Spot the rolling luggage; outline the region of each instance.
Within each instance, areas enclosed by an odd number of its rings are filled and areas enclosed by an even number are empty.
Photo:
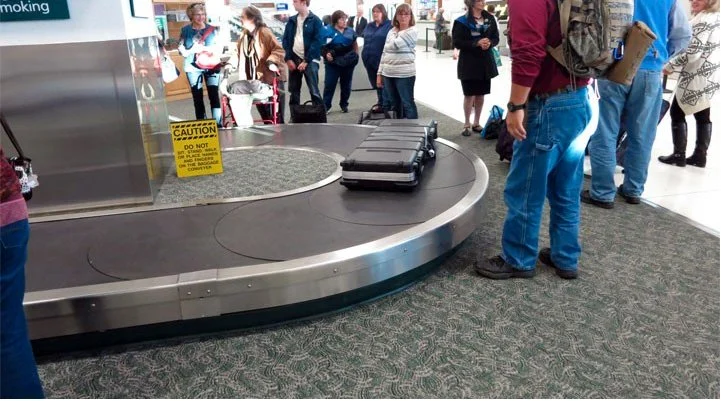
[[[356,149],[379,149],[402,150],[413,150],[417,152],[422,151],[422,141],[418,140],[367,140],[360,144]]]
[[[418,126],[427,127],[429,131],[430,136],[434,139],[438,137],[438,124],[436,120],[430,119],[398,119],[394,120],[384,120],[380,122],[379,127],[395,127]]]
[[[342,177],[339,183],[350,189],[411,190],[418,185],[423,168],[423,150],[403,149],[357,148],[341,163],[342,171]]]
[[[424,153],[424,159],[434,159],[436,154],[435,145],[433,139],[427,132],[427,130],[417,127],[410,128],[404,127],[395,127],[400,129],[387,130],[380,128],[373,131],[367,140],[374,138],[394,138],[391,140],[416,140],[422,142],[422,149]]]

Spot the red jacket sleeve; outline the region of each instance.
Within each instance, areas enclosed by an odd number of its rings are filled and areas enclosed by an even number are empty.
[[[542,63],[548,54],[546,50],[548,25],[550,13],[554,10],[549,8],[549,0],[508,0],[509,11],[510,49],[512,60],[512,83],[531,88],[540,73]]]

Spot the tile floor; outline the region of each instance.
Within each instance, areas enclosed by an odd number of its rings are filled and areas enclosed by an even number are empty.
[[[649,169],[649,176],[643,198],[648,203],[659,206],[686,218],[717,236],[721,230],[721,218],[715,206],[721,204],[721,184],[718,178],[721,167],[721,144],[712,142],[708,155],[708,165],[703,169],[691,166],[683,168],[665,165],[657,161],[658,156],[671,153],[672,147],[670,119],[667,115],[659,126]],[[456,62],[451,58],[452,51],[445,51],[440,55],[436,51],[424,52],[424,47],[419,47],[417,54],[417,79],[415,89],[415,100],[463,122],[462,95],[460,84],[456,77]],[[492,105],[500,105],[505,109],[510,91],[510,60],[503,56],[503,66],[499,69],[500,75],[492,81],[492,93],[486,98],[480,122],[484,124]],[[688,153],[692,152],[695,141],[695,123],[693,117],[688,116],[689,142]],[[619,184],[623,181],[620,169],[615,178]],[[461,140],[479,140],[476,135]],[[673,87],[673,81],[669,81],[669,88]],[[671,95],[667,94],[665,98],[669,100]]]

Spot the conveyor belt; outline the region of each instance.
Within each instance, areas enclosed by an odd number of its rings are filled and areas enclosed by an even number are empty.
[[[476,228],[480,201],[488,182],[484,163],[447,142],[438,141],[438,158],[427,165],[421,186],[411,193],[361,192],[349,191],[335,182],[315,189],[272,199],[178,207],[148,207],[135,210],[115,211],[113,215],[87,214],[60,221],[33,221],[28,261],[26,306],[33,339],[213,316],[291,305],[323,298],[366,287],[398,277],[447,253]],[[347,155],[366,137],[372,128],[352,125],[336,126],[328,124],[265,127],[224,132],[223,147],[256,141],[275,146],[304,146]]]

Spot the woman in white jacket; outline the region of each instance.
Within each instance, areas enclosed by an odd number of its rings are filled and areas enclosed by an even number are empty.
[[[720,91],[719,70],[721,62],[720,36],[719,0],[691,0],[693,17],[691,21],[693,36],[688,48],[671,59],[664,69],[664,74],[679,73],[680,76],[670,111],[674,149],[673,155],[659,157],[659,161],[682,167],[688,164],[705,168],[707,152],[710,142],[712,127],[710,116],[711,99]],[[697,135],[695,151],[690,158],[686,158],[687,128],[685,116],[689,114],[695,114]]]

